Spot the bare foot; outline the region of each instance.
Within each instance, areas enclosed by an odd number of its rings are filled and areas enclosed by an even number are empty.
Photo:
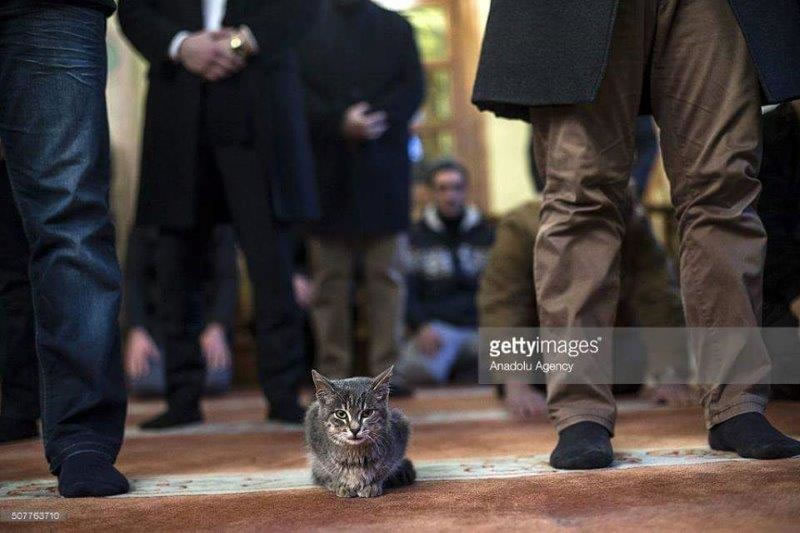
[[[681,384],[668,384],[666,385],[659,385],[646,387],[641,391],[641,396],[657,404],[669,407],[688,407],[696,405],[697,401],[693,392],[690,386]]]
[[[545,396],[540,392],[532,388],[528,384],[522,383],[510,383],[505,385],[505,397],[504,402],[507,410],[511,416],[519,420],[532,420],[546,413],[547,409]]]

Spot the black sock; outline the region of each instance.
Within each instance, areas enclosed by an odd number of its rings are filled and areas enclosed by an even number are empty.
[[[0,416],[0,443],[9,443],[21,440],[28,439],[37,438],[39,433],[36,419],[18,419]]]
[[[562,430],[559,434],[559,442],[550,457],[550,463],[554,468],[563,469],[591,469],[608,467],[613,461],[613,452],[610,440],[610,433],[605,427],[597,423],[586,421],[572,425]]]
[[[164,429],[198,423],[203,421],[203,416],[197,407],[184,408],[170,407],[167,411],[155,417],[140,424],[141,429]]]
[[[800,455],[800,442],[785,435],[771,425],[763,414],[754,412],[749,412],[731,418],[711,428],[709,435],[709,443],[712,449],[726,451],[735,451],[740,457],[762,459],[775,459],[786,458]]]
[[[70,498],[79,497],[94,497],[109,496],[128,492],[129,486],[127,479],[120,473],[104,455],[92,452],[87,452],[74,455],[66,459],[61,466],[58,476],[58,483],[59,493],[64,497]]]

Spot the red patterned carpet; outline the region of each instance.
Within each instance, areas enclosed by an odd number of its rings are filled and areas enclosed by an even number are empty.
[[[615,448],[617,455],[613,468],[590,472],[555,472],[545,463],[556,437],[546,420],[526,424],[509,420],[489,388],[421,391],[415,398],[393,402],[410,416],[414,427],[409,455],[418,466],[419,483],[372,500],[342,500],[310,484],[300,429],[264,423],[264,403],[256,393],[239,393],[206,402],[207,424],[153,435],[136,430],[135,423],[162,409],[157,402],[132,402],[128,436],[117,466],[131,478],[134,491],[123,498],[68,500],[56,497],[54,479],[48,475],[39,441],[0,446],[0,511],[56,511],[64,514],[59,522],[16,524],[0,522],[0,531],[12,527],[74,531],[253,530],[339,530],[366,531],[387,530],[450,531],[603,529],[608,530],[796,531],[800,522],[800,458],[765,462],[745,460],[708,450],[699,409],[658,409],[636,400],[621,401]],[[774,402],[767,415],[777,424],[797,437],[800,433],[800,404]]]

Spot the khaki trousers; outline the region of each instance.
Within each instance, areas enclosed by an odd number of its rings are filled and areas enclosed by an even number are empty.
[[[645,80],[649,80],[653,115],[661,129],[661,145],[679,223],[682,294],[688,327],[759,326],[761,312],[762,272],[767,237],[754,208],[761,188],[757,178],[761,157],[759,84],[742,34],[726,0],[620,0],[606,74],[594,103],[531,108],[537,166],[546,178],[539,233],[535,243],[534,277],[541,325],[556,327],[611,327],[614,323],[620,288],[620,246],[625,230],[622,212],[634,154],[634,122],[640,106]],[[702,397],[708,428],[741,413],[765,410],[770,362],[761,340],[718,348],[708,341],[696,352],[699,375],[714,376]],[[613,432],[616,410],[610,387],[589,376],[561,375],[548,380],[548,407],[557,431],[580,421],[595,421]],[[748,364],[725,364],[747,353]]]
[[[345,378],[351,375],[353,348],[352,335],[352,288],[357,257],[363,259],[369,340],[369,363],[371,372],[376,375],[397,361],[402,341],[406,295],[401,247],[402,236],[394,235],[386,237],[366,238],[345,238],[317,237],[310,240],[309,249],[314,289],[311,311],[317,343],[317,367],[322,374],[331,378]]]

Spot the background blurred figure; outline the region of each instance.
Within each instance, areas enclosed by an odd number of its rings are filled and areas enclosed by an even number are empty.
[[[765,328],[798,328],[800,315],[800,101],[782,104],[766,113],[763,118],[764,144],[764,154],[760,177],[762,184],[762,193],[759,202],[759,212],[768,236],[767,251],[764,274],[764,291],[763,324]],[[781,399],[800,399],[800,385],[783,383],[787,377],[800,375],[800,335],[787,335],[783,332],[772,333],[767,329],[763,334],[773,362],[773,375],[776,383],[772,388],[773,397]]]
[[[154,227],[134,227],[129,237],[125,272],[124,308],[128,331],[125,353],[125,365],[131,393],[138,395],[164,395],[166,391],[166,379],[163,352],[163,327],[159,319],[162,292],[158,284],[158,263],[159,231]],[[218,394],[229,390],[232,376],[231,350],[238,292],[238,273],[234,229],[229,225],[219,225],[214,230],[207,257],[196,259],[203,262],[203,282],[198,294],[188,295],[187,299],[190,310],[187,316],[188,320],[200,322],[191,329],[201,329],[198,340],[206,367],[204,394]]]
[[[260,383],[269,402],[269,419],[299,423],[305,414],[297,400],[297,386],[303,370],[302,331],[292,289],[292,250],[288,222],[312,218],[319,215],[306,124],[302,109],[302,91],[292,48],[315,21],[318,1],[275,0],[178,2],[170,0],[122,0],[118,9],[123,32],[150,63],[148,98],[144,134],[137,224],[160,227],[159,286],[163,289],[168,411],[142,425],[146,428],[160,428],[201,421],[199,406],[205,372],[198,342],[198,322],[190,320],[187,299],[199,292],[202,281],[201,257],[206,257],[213,227],[230,219],[246,258],[254,292]]]
[[[470,360],[474,367],[477,363],[477,330],[478,320],[476,302],[478,286],[494,236],[494,231],[475,206],[467,205],[467,170],[456,161],[443,161],[433,166],[429,174],[429,184],[433,192],[433,203],[424,210],[421,220],[413,225],[409,238],[412,258],[408,281],[407,322],[414,335],[404,350],[398,369],[413,384],[445,383],[458,359]]]
[[[311,271],[315,287],[312,311],[318,346],[318,368],[326,377],[339,378],[350,376],[352,363],[352,335],[351,292],[357,260],[363,261],[369,328],[369,364],[374,374],[396,362],[403,331],[404,289],[400,234],[408,228],[410,204],[409,124],[423,99],[423,74],[411,26],[401,15],[381,8],[369,0],[324,0],[319,24],[299,49],[322,208],[321,220],[312,226],[309,247]],[[393,377],[395,396],[402,388],[397,371]]]
[[[0,377],[2,381],[0,404],[0,443],[38,437],[39,431],[37,422],[41,415],[40,409],[38,364],[34,337],[35,331],[33,304],[28,267],[30,254],[21,219],[14,200],[2,147],[0,142]]]
[[[512,328],[531,328],[540,326],[533,277],[534,243],[539,230],[540,201],[531,201],[509,212],[498,225],[497,234],[481,284],[478,299],[481,327]],[[684,327],[684,317],[678,287],[667,253],[656,240],[644,210],[632,184],[624,207],[626,231],[622,246],[621,290],[617,311],[616,327]],[[642,377],[649,386],[642,392],[657,402],[675,406],[684,406],[693,402],[689,386],[676,384],[689,378],[688,346],[678,338],[673,344],[648,343],[642,338],[648,356]],[[505,402],[511,413],[520,418],[530,418],[547,412],[545,398],[541,393],[527,384],[510,383],[505,385]],[[614,350],[618,354],[634,352],[637,347],[617,345]],[[626,364],[638,363],[625,356]]]
[[[635,133],[635,152],[634,163],[631,173],[639,198],[643,196],[647,188],[654,164],[658,155],[658,141],[655,124],[651,115],[641,115],[636,118]]]
[[[0,300],[13,319],[6,322],[4,341],[11,368],[3,372],[0,441],[35,435],[35,424],[41,408],[44,448],[51,472],[59,477],[58,492],[65,497],[104,496],[128,492],[128,481],[113,467],[123,439],[126,404],[119,340],[120,274],[115,249],[114,228],[109,216],[110,156],[105,90],[107,77],[106,18],[116,7],[111,0],[44,2],[9,0],[0,3],[0,141],[6,150],[0,197]],[[39,389],[42,404],[38,407],[32,394]]]

